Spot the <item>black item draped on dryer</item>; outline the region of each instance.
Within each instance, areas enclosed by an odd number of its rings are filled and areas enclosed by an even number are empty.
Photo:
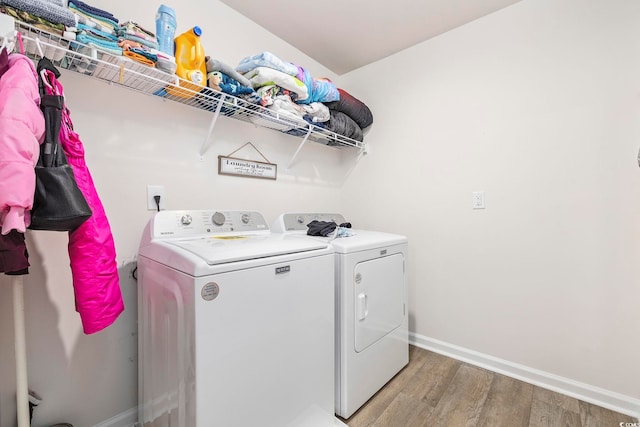
[[[331,221],[322,221],[314,220],[307,224],[308,229],[307,231],[307,235],[316,236],[322,236],[326,237],[333,233],[337,227],[344,228],[351,228],[351,223],[347,222],[343,223],[338,226],[335,222]]]

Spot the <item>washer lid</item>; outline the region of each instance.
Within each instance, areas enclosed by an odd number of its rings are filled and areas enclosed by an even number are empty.
[[[167,240],[163,242],[168,248],[172,248],[179,253],[179,248],[187,251],[199,257],[209,265],[213,265],[253,259],[270,257],[279,255],[297,253],[327,248],[329,243],[311,239],[302,239],[287,235],[262,234],[264,235],[235,235],[211,236],[188,239]]]

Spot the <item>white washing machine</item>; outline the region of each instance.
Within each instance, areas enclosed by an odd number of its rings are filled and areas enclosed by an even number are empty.
[[[138,268],[139,352],[139,420],[142,427],[313,427],[346,426],[334,416],[334,257],[328,243],[272,234],[262,215],[255,212],[179,211],[163,211],[156,214],[145,228],[139,249]]]
[[[345,222],[344,216],[337,214],[284,213],[272,225],[272,232],[298,236],[304,239],[330,243],[335,254],[336,326],[335,412],[343,418],[348,418],[357,410],[408,363],[408,324],[406,266],[408,242],[406,236],[373,231],[353,229],[354,236],[341,238],[307,236],[308,225],[312,220],[331,221],[340,224]]]

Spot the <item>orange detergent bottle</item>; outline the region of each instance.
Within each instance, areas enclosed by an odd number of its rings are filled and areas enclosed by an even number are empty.
[[[177,85],[171,85],[166,89],[169,94],[185,98],[191,98],[203,88],[206,86],[206,66],[204,49],[201,43],[200,38],[202,31],[200,27],[195,26],[174,39],[175,47],[176,75],[185,80],[179,80]],[[188,90],[182,90],[181,88],[190,89]]]

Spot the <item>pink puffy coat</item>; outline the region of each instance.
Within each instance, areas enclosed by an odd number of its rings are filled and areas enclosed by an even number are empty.
[[[24,233],[30,221],[27,211],[32,209],[35,186],[35,174],[34,169],[39,156],[39,144],[43,141],[45,129],[44,118],[39,106],[40,98],[37,83],[37,75],[33,62],[23,55],[11,54],[9,58],[9,68],[0,79],[0,221],[3,236],[13,229]]]
[[[79,136],[72,128],[72,124],[67,110],[65,108],[60,134],[60,140],[70,165],[72,166],[77,183],[92,211],[92,216],[77,228],[69,233],[69,243],[68,248],[73,275],[76,306],[82,320],[84,332],[89,335],[110,326],[124,310],[117,268],[115,245],[107,217],[84,159],[84,148]]]

